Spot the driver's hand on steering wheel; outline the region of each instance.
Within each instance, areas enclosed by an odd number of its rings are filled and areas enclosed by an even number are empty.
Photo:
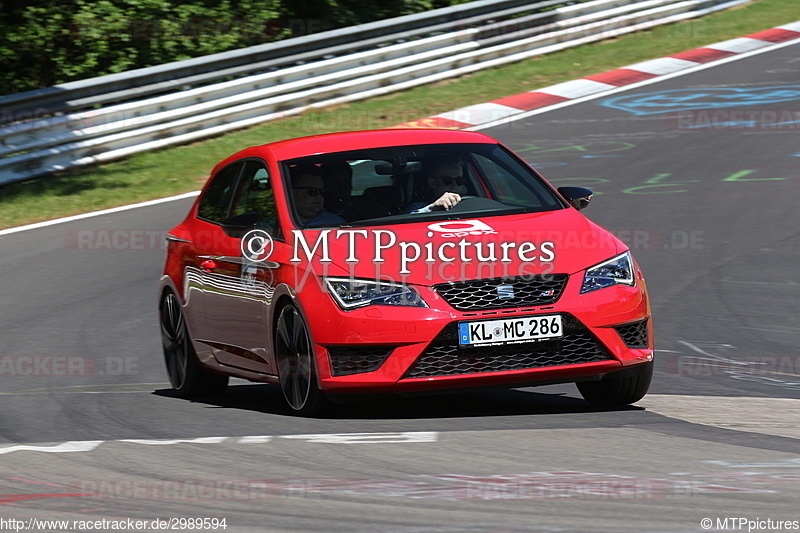
[[[428,206],[429,209],[433,209],[437,207],[441,207],[445,210],[449,210],[460,202],[462,198],[458,193],[450,192],[444,192],[442,196],[433,203]]]

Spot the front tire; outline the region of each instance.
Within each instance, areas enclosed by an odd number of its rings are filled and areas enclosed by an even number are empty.
[[[326,405],[326,399],[323,392],[318,389],[314,360],[313,347],[308,329],[302,315],[297,307],[292,304],[288,304],[281,309],[276,325],[275,344],[275,352],[281,389],[288,405],[297,414],[303,416],[310,416],[320,413]]]
[[[211,397],[221,395],[226,390],[228,383],[228,377],[205,370],[200,364],[191,342],[180,302],[173,292],[169,292],[163,296],[160,308],[160,317],[162,342],[165,362],[170,383],[181,398],[194,398]]]
[[[617,407],[632,404],[642,399],[648,390],[652,380],[654,363],[652,361],[625,370],[606,375],[598,381],[576,383],[579,391],[585,400],[597,407]]]

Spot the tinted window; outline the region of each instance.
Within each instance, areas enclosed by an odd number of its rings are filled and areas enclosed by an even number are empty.
[[[539,206],[553,208],[558,205],[549,190],[538,180],[529,179],[530,173],[528,169],[521,165],[506,152],[498,146],[489,153],[474,153],[471,158],[489,191],[492,198],[508,205],[514,205],[535,207]]]
[[[200,201],[198,209],[198,217],[216,223],[220,223],[228,217],[228,212],[237,176],[242,165],[239,163],[234,163],[222,169],[212,180]]]
[[[231,212],[231,217],[246,215],[256,215],[255,221],[258,228],[266,230],[273,234],[277,232],[277,215],[274,194],[270,181],[268,171],[261,160],[249,160],[245,164],[234,199]]]
[[[281,165],[286,180],[297,167],[315,167],[324,178],[328,167],[346,167],[350,174],[349,198],[345,203],[326,196],[325,208],[340,216],[349,224],[355,223],[362,225],[419,221],[421,217],[444,217],[448,219],[563,209],[564,204],[538,175],[502,146],[495,144],[436,144],[387,147],[327,154],[286,161]],[[450,211],[427,210],[426,206],[442,195],[442,189],[460,194],[463,200]],[[332,188],[332,182],[325,179],[325,192]]]

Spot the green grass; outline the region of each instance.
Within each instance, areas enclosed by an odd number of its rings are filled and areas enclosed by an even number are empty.
[[[73,171],[0,188],[0,228],[9,227],[172,195],[199,189],[207,178],[210,170],[218,161],[245,147],[293,137],[338,131],[381,128],[577,78],[603,72],[629,64],[694,48],[800,20],[800,2],[796,0],[755,0],[749,4],[699,19],[661,27],[480,72],[459,78],[346,105],[338,106],[268,123],[201,142],[136,155],[122,161]]]

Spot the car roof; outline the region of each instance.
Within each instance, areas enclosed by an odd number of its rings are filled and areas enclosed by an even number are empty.
[[[484,134],[466,131],[439,129],[385,129],[375,130],[334,133],[310,136],[280,141],[246,149],[235,154],[221,163],[218,168],[243,157],[262,157],[270,153],[277,160],[282,161],[306,156],[339,152],[343,151],[394,146],[427,144],[470,143],[498,144],[496,140]]]

